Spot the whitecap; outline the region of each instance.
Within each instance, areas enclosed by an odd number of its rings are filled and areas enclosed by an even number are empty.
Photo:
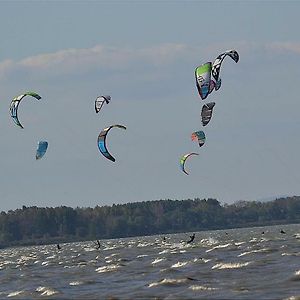
[[[249,265],[252,262],[247,262],[243,263],[220,263],[213,266],[212,269],[235,269],[244,267]]]
[[[184,266],[188,264],[188,262],[177,262],[177,263],[171,266],[171,268],[179,268]]]
[[[166,259],[164,258],[157,258],[152,262],[150,263],[152,264],[156,264]]]
[[[189,287],[189,289],[196,290],[204,291],[208,291],[217,290],[217,288],[215,288],[199,285],[193,285]]]
[[[8,297],[12,297],[17,296],[23,293],[24,292],[22,289],[21,291],[17,291],[9,293],[7,296]]]
[[[217,249],[226,248],[230,246],[232,244],[230,243],[226,243],[228,244],[220,245],[216,246],[210,249],[206,250],[207,253]]]
[[[72,286],[76,286],[81,285],[84,283],[81,281],[73,281],[75,282],[70,282],[69,285]]]
[[[114,253],[110,255],[105,257],[104,259],[107,260],[117,255],[118,255],[118,253]]]
[[[211,238],[206,239],[202,239],[200,242],[201,244],[205,244],[209,246],[217,244],[219,241],[215,239],[210,237]]]
[[[149,255],[138,255],[137,258],[141,258],[146,257]]]
[[[58,293],[57,291],[48,287],[43,287],[41,286],[36,289],[37,292],[41,292],[41,296],[50,296]]]
[[[300,252],[296,253],[287,253],[285,252],[280,255],[285,256],[300,256]]]
[[[113,246],[111,247],[107,247],[103,249],[103,251],[112,250],[117,248],[117,246]]]
[[[247,242],[238,242],[234,243],[236,246],[239,246],[246,243]]]
[[[139,248],[142,247],[146,247],[152,245],[149,243],[140,243],[135,247]]]
[[[45,258],[48,260],[49,259],[55,259],[56,257],[56,255],[53,255]]]
[[[240,257],[254,253],[266,252],[270,250],[267,248],[263,248],[263,249],[248,251],[242,253],[237,256]]]
[[[109,266],[105,266],[97,268],[95,271],[99,273],[110,272],[115,270],[119,268],[121,266],[119,265],[107,265]]]
[[[150,283],[148,286],[149,288],[152,287],[158,286],[161,285],[175,285],[183,283],[184,283],[188,280],[186,278],[182,279],[168,279],[166,278],[162,280],[157,282]]]

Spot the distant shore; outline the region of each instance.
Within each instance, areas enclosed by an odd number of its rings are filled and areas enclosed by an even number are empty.
[[[215,199],[162,200],[132,203],[90,208],[74,208],[63,206],[54,208],[50,207],[43,208],[34,206],[0,213],[0,248],[15,246],[25,246],[107,239],[187,232],[191,232],[249,227],[260,227],[274,225],[280,225],[300,223],[300,195],[292,197],[281,198],[268,202],[242,201],[229,205],[222,205]]]

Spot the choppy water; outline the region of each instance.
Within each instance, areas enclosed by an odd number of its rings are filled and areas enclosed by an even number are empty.
[[[119,299],[137,299],[141,298],[172,299],[293,299],[300,299],[300,225],[289,225],[271,227],[199,232],[193,244],[182,242],[189,239],[188,234],[167,235],[164,243],[162,236],[142,237],[100,241],[102,246],[98,251],[93,241],[89,242],[61,244],[62,250],[57,250],[55,245],[24,247],[4,249],[0,251],[0,298],[52,299]],[[282,228],[287,234],[280,234]]]

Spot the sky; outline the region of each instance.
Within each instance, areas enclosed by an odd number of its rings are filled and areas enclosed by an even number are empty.
[[[221,203],[233,203],[240,200],[256,200],[283,195],[299,195],[300,143],[300,102],[299,95],[300,61],[299,18],[300,2],[293,1],[0,1],[0,92],[1,96],[0,115],[1,148],[0,163],[0,209],[5,211],[26,206],[52,207],[57,206],[88,207],[165,199],[217,198]],[[204,103],[198,95],[194,75],[195,67],[212,60],[227,49],[236,49],[241,57],[237,64],[229,58],[225,59],[221,68],[222,88],[208,96],[207,101],[216,101],[212,121],[203,129],[199,113]],[[39,101],[29,97],[24,99],[19,106],[19,118],[25,129],[18,128],[10,117],[9,106],[12,98],[27,91],[35,91],[43,98]],[[116,159],[115,163],[104,158],[97,148],[97,137],[101,130],[113,124],[126,125],[127,130],[113,128],[107,139],[108,149]],[[97,115],[94,110],[94,101],[98,95],[110,95],[112,100]],[[34,160],[38,140],[46,140],[50,143],[46,155],[39,161]],[[183,174],[179,166],[180,156],[190,152],[200,153],[185,163],[190,175]],[[191,138],[191,133],[197,130],[205,130],[206,144],[200,148]]]

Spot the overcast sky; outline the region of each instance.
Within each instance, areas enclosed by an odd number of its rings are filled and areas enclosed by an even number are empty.
[[[299,21],[300,1],[282,1],[104,1],[0,1],[0,91],[1,95],[0,116],[1,145],[0,166],[1,171],[0,186],[1,210],[17,209],[23,205],[89,207],[159,199],[216,198],[223,203],[232,203],[239,200],[255,200],[279,195],[299,195],[300,111],[299,87],[300,83],[300,59]],[[226,49],[237,49],[241,58],[237,64],[229,58],[225,59],[221,70],[222,86],[220,90],[211,94],[206,101],[216,101],[212,121],[203,129],[201,124],[200,113],[203,102],[198,95],[193,72],[198,65],[213,60]],[[9,104],[14,97],[28,90],[37,92],[43,98],[39,101],[31,98],[24,99],[19,106],[19,119],[24,126],[23,130],[15,125],[9,114]],[[104,158],[98,151],[97,136],[102,129],[113,124],[120,124],[127,127],[126,131],[116,128],[111,131],[107,140],[109,150],[116,159],[115,163]],[[111,104],[104,106],[99,115],[94,112],[94,99],[101,94],[112,95]],[[46,140],[50,143],[46,155],[39,161],[34,160],[38,140]],[[206,144],[201,148],[189,138],[194,130],[204,130],[207,137]],[[185,175],[179,168],[180,156],[189,152],[198,152],[186,163],[190,176]]]

